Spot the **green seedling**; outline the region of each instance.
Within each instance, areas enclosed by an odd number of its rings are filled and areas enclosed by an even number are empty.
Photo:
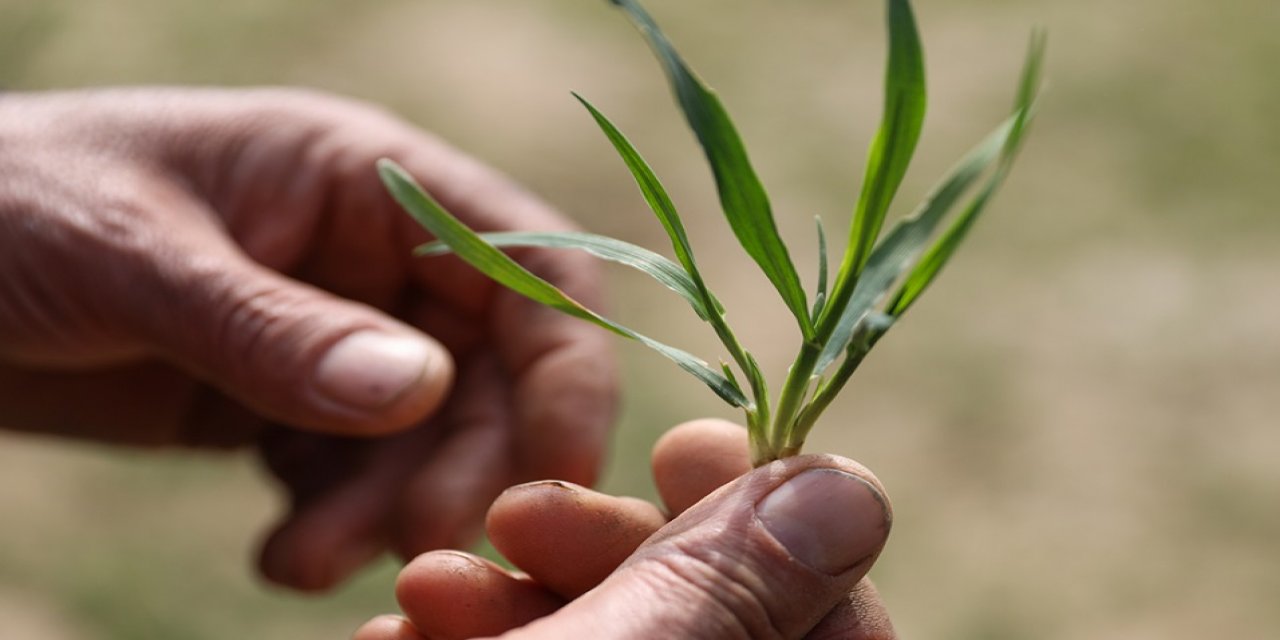
[[[800,333],[800,347],[775,404],[757,361],[735,336],[724,308],[702,277],[681,218],[660,181],[629,140],[593,105],[575,94],[630,169],[646,201],[670,237],[675,260],[619,240],[586,233],[475,233],[445,210],[390,159],[379,162],[381,177],[396,200],[438,240],[417,249],[420,256],[452,252],[497,282],[536,301],[649,346],[701,380],[724,401],[744,411],[755,465],[797,454],[819,416],[841,390],[870,350],[932,283],[1005,180],[1033,116],[1045,43],[1043,32],[1033,32],[1012,114],[955,165],[912,212],[881,236],[885,219],[916,148],[926,109],[924,58],[915,19],[909,0],[887,0],[888,51],[883,118],[869,151],[862,191],[854,209],[847,248],[830,283],[825,235],[819,219],[819,277],[811,303],[777,228],[771,206],[735,128],[719,99],[690,69],[648,13],[634,0],[610,0],[635,24],[661,62],[678,104],[709,161],[725,217],[744,250],[760,267],[794,317]],[[731,360],[716,368],[688,353],[638,333],[592,311],[513,261],[500,248],[522,246],[575,249],[643,271],[681,296],[718,336]]]

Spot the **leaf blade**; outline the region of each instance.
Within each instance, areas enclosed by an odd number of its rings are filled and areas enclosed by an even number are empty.
[[[748,158],[745,148],[727,112],[716,95],[695,76],[647,11],[634,0],[609,0],[622,9],[648,42],[661,63],[687,121],[697,138],[712,169],[723,210],[739,242],[769,279],[797,320],[806,339],[812,337],[813,329],[806,296],[788,250],[778,231],[766,193]]]
[[[476,234],[488,244],[498,248],[519,247],[533,247],[580,250],[602,259],[633,268],[647,275],[683,297],[703,320],[708,320],[707,311],[700,292],[692,277],[678,264],[659,254],[639,246],[620,240],[595,234],[569,231],[565,232],[497,232]],[[421,256],[441,255],[453,251],[447,244],[437,241],[416,248],[415,254]]]
[[[1010,134],[1001,151],[1000,162],[995,174],[989,178],[982,190],[950,227],[925,254],[896,294],[886,312],[896,317],[905,313],[934,280],[953,255],[978,218],[1004,183],[1020,150],[1028,128],[1034,118],[1035,102],[1038,96],[1047,41],[1046,32],[1037,28],[1031,37],[1015,99],[1015,110]]]
[[[497,248],[489,244],[442,207],[413,180],[400,166],[387,158],[378,161],[379,174],[389,191],[411,216],[443,242],[449,245],[458,256],[489,277],[510,289],[535,301],[575,317],[585,320],[621,336],[635,340],[662,354],[705,383],[724,400],[734,406],[747,408],[750,404],[739,388],[703,361],[684,351],[659,342],[601,316],[569,297],[553,285],[531,273]]]
[[[818,272],[814,306],[811,315],[815,322],[821,314],[827,298],[829,273],[828,252],[828,244],[825,229],[820,216],[815,216],[818,244]]]
[[[608,118],[585,99],[574,94],[592,116],[628,167],[651,209],[666,230],[675,252],[697,289],[705,315],[699,315],[712,326],[717,336],[748,379],[758,410],[767,411],[767,384],[726,321],[724,308],[708,288],[699,271],[684,227],[677,210],[661,183],[647,163],[631,143]]]
[[[915,261],[941,222],[963,195],[999,157],[1013,131],[1016,120],[1011,117],[970,151],[948,171],[911,216],[900,221],[873,250],[833,333],[820,356],[816,370],[821,371],[834,362],[849,344],[861,320],[883,298],[898,279]]]
[[[672,200],[653,170],[626,136],[601,112],[593,104],[574,92],[574,97],[586,108],[629,169],[644,198],[668,235],[677,259],[696,283],[702,282],[685,227]]]
[[[889,34],[889,53],[885,69],[885,100],[881,124],[869,149],[864,179],[850,231],[849,244],[837,277],[837,288],[846,281],[856,281],[870,256],[888,211],[914,154],[924,122],[927,95],[923,49],[910,3],[906,0],[888,0],[886,16]]]

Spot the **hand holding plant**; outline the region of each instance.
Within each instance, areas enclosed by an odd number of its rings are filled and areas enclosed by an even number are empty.
[[[379,163],[383,179],[397,199],[439,241],[418,250],[426,256],[451,250],[494,280],[536,301],[653,348],[705,383],[724,401],[744,411],[755,465],[798,454],[815,422],[847,382],[870,350],[931,284],[1007,177],[1032,118],[1044,48],[1043,34],[1033,35],[1012,114],[952,169],[915,210],[881,237],[881,231],[915,149],[924,120],[926,96],[923,51],[909,0],[887,0],[888,48],[883,119],[870,148],[861,194],[854,210],[846,250],[829,282],[825,235],[819,222],[820,251],[817,289],[809,300],[776,225],[770,203],[734,127],[719,99],[695,76],[647,12],[634,0],[614,0],[650,43],[666,74],[678,103],[704,151],[715,178],[724,213],[739,243],[766,275],[794,317],[800,334],[799,351],[786,376],[775,404],[757,361],[738,340],[727,320],[727,312],[701,276],[689,239],[673,202],[631,142],[596,107],[579,97],[634,175],[644,197],[670,237],[676,261],[619,240],[581,233],[476,234],[458,221],[390,160]],[[604,318],[518,265],[498,248],[513,246],[575,248],[643,271],[682,296],[698,316],[712,326],[732,362],[714,368],[701,359]],[[946,228],[939,231],[951,211],[958,211]]]
[[[555,481],[530,483],[509,489],[493,504],[485,525],[491,540],[520,574],[464,552],[438,551],[420,556],[401,572],[396,589],[405,617],[383,616],[362,627],[353,640],[449,640],[499,636],[511,640],[599,638],[839,638],[843,640],[890,640],[895,637],[882,601],[865,575],[876,558],[889,530],[889,514],[880,483],[861,465],[835,456],[801,455],[752,472],[742,428],[720,420],[698,420],[675,427],[660,440],[653,453],[653,476],[666,508]]]

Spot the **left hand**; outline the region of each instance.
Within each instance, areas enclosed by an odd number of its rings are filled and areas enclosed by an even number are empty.
[[[0,428],[136,446],[257,447],[291,498],[291,509],[269,536],[260,561],[268,578],[294,587],[317,590],[335,584],[390,546],[405,555],[470,543],[491,500],[513,482],[548,476],[589,484],[597,474],[613,412],[615,385],[609,338],[601,331],[503,290],[455,258],[414,259],[412,248],[430,238],[388,197],[374,169],[378,157],[394,157],[465,223],[483,230],[566,229],[570,223],[510,181],[441,141],[368,104],[297,90],[121,89],[0,95]],[[516,259],[587,304],[597,304],[601,286],[592,259],[574,252],[528,250]]]

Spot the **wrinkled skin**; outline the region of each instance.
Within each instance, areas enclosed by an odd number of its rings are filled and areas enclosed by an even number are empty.
[[[615,377],[607,338],[594,328],[539,307],[490,283],[454,258],[412,259],[411,249],[428,238],[387,197],[373,169],[376,158],[393,157],[463,221],[481,230],[568,229],[561,216],[483,165],[377,109],[347,100],[292,90],[136,89],[0,96],[0,427],[124,445],[257,449],[291,498],[291,508],[269,535],[260,560],[267,577],[302,590],[328,588],[389,547],[406,556],[470,542],[489,503],[510,483],[549,476],[587,485],[595,480],[614,407]],[[360,332],[397,337],[424,357],[407,387],[354,389],[378,401],[360,404],[338,403],[318,380],[331,347]],[[516,255],[525,265],[589,305],[599,304],[600,281],[589,259],[572,253],[529,250]],[[373,356],[347,358],[347,386],[389,375]]]

